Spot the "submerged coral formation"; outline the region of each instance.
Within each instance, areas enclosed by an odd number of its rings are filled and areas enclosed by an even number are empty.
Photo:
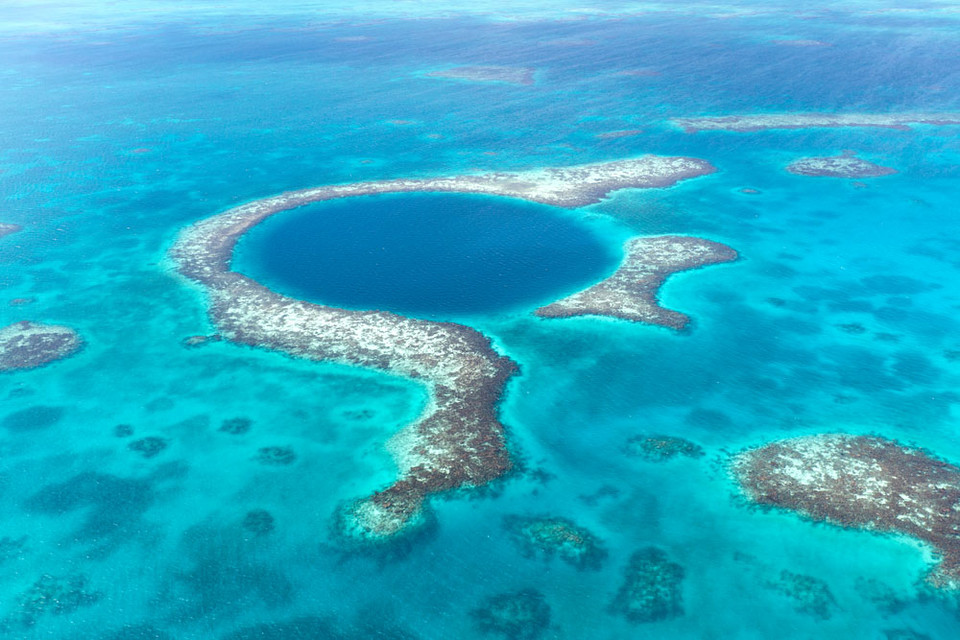
[[[481,486],[504,474],[510,467],[503,428],[497,417],[497,405],[507,379],[516,371],[516,364],[493,351],[488,338],[463,325],[407,318],[390,312],[348,310],[313,304],[283,296],[230,269],[234,246],[245,232],[268,217],[313,202],[370,194],[430,191],[490,194],[519,198],[571,209],[597,202],[609,192],[621,188],[662,187],[716,170],[708,163],[693,158],[646,156],[625,161],[529,171],[418,180],[397,180],[321,187],[288,193],[245,204],[199,222],[182,232],[170,253],[180,274],[203,285],[209,295],[211,319],[222,336],[237,343],[274,349],[297,357],[372,367],[426,383],[432,400],[427,412],[392,438],[388,445],[399,467],[399,479],[391,486],[341,511],[342,530],[352,536],[372,540],[387,538],[421,521],[426,496],[462,487]]]
[[[293,449],[288,446],[269,446],[260,448],[257,453],[257,461],[265,465],[280,466],[287,466],[296,461],[296,455]]]
[[[241,435],[247,433],[250,429],[252,425],[252,421],[248,418],[242,417],[233,418],[224,420],[218,430],[221,432],[233,435]]]
[[[82,346],[82,341],[77,332],[67,326],[51,325],[22,321],[0,328],[0,372],[4,371],[35,368],[72,355]]]
[[[610,607],[612,612],[626,617],[632,623],[646,623],[666,620],[683,615],[682,596],[682,585],[685,571],[682,566],[670,560],[664,551],[655,547],[647,547],[632,554],[624,573],[624,579]]]
[[[791,173],[804,176],[819,177],[860,178],[877,177],[898,173],[895,169],[879,165],[859,158],[852,152],[845,152],[840,155],[827,157],[810,157],[798,159],[787,166],[786,170]]]
[[[438,78],[457,79],[478,82],[500,82],[518,85],[531,85],[534,81],[534,69],[523,67],[497,66],[461,66],[443,70],[429,72],[425,76]]]
[[[0,223],[0,238],[17,232],[23,229],[18,225],[10,223]]]
[[[777,580],[767,582],[766,586],[792,599],[796,610],[822,620],[829,619],[838,607],[835,598],[828,586],[824,581],[812,576],[794,573],[784,569]]]
[[[660,307],[656,293],[667,278],[677,272],[737,260],[737,252],[725,245],[700,238],[682,236],[636,237],[626,243],[624,261],[614,274],[594,286],[536,310],[536,314],[541,317],[558,318],[585,315],[607,316],[658,325],[675,329],[684,329],[690,320],[685,314]]]
[[[245,516],[242,522],[242,527],[246,530],[259,536],[267,535],[273,531],[275,527],[275,521],[273,516],[267,511],[263,509],[255,509],[248,512]]]
[[[659,434],[652,435],[638,435],[630,438],[626,443],[625,450],[628,455],[639,457],[652,462],[661,462],[681,456],[695,458],[704,456],[704,452],[701,446],[683,438]]]
[[[550,625],[550,607],[545,600],[543,594],[533,589],[525,589],[520,591],[500,594],[487,598],[480,607],[471,611],[471,616],[477,629],[486,634],[498,635],[508,640],[535,640],[543,635]]]
[[[155,436],[151,436],[142,438],[129,443],[128,448],[133,451],[138,453],[145,458],[150,458],[154,457],[164,450],[168,445],[167,441],[163,438]]]
[[[756,504],[792,510],[815,521],[825,521],[845,527],[906,534],[929,544],[939,553],[940,562],[926,577],[937,588],[960,589],[960,538],[956,535],[960,525],[960,468],[934,458],[923,451],[881,437],[837,434],[822,434],[784,440],[739,453],[732,461],[731,471],[747,498]]]
[[[565,518],[555,517],[534,517],[506,516],[503,522],[504,528],[526,556],[541,555],[549,559],[555,555],[576,568],[595,570],[599,569],[607,555],[606,550],[599,539],[586,529]]]
[[[0,625],[0,632],[5,626],[17,624],[27,627],[35,625],[40,618],[46,614],[57,615],[69,614],[82,607],[91,605],[101,599],[103,593],[89,589],[86,576],[76,575],[61,577],[45,574],[18,598],[15,610],[10,617]]]
[[[795,129],[825,127],[875,127],[901,129],[907,129],[909,125],[921,124],[938,125],[960,125],[960,114],[954,113],[848,114],[810,113],[773,114],[711,117],[676,118],[671,121],[688,133],[719,130],[741,132],[749,132],[773,129]]]

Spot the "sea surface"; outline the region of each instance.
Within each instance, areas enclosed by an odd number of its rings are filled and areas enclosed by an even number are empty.
[[[960,636],[960,600],[922,586],[932,552],[907,539],[812,524],[790,514],[752,510],[739,497],[724,468],[731,452],[777,439],[821,432],[876,433],[925,448],[960,464],[960,127],[858,128],[686,134],[666,121],[672,117],[770,112],[960,112],[960,15],[946,3],[777,3],[714,4],[528,3],[514,14],[425,10],[409,3],[369,4],[353,12],[300,2],[274,14],[225,8],[201,12],[149,1],[110,13],[19,2],[0,28],[0,220],[24,229],[0,240],[0,326],[23,320],[74,326],[86,343],[81,353],[40,369],[0,374],[0,637],[16,639],[585,638],[689,638],[948,639]],[[698,157],[715,164],[717,173],[664,189],[619,191],[598,204],[572,211],[490,197],[419,194],[322,203],[275,216],[242,240],[235,266],[279,291],[350,308],[381,308],[474,326],[520,366],[499,406],[517,471],[488,489],[434,498],[432,527],[388,553],[345,548],[332,531],[338,506],[390,484],[397,471],[384,443],[428,405],[421,384],[371,370],[315,363],[223,341],[187,348],[189,336],[211,334],[203,292],[175,275],[165,253],[184,226],[247,201],[322,184],[516,170],[621,159],[649,153]],[[601,318],[538,319],[532,309],[602,279],[616,268],[626,238],[683,233],[727,243],[741,254],[738,262],[675,275],[662,290],[662,303],[694,318],[684,332]],[[654,545],[683,567],[682,616],[634,624],[611,608],[632,552]],[[608,552],[598,570],[579,570],[557,558],[528,557],[503,527],[505,516],[564,517],[593,532]],[[524,589],[539,591],[549,608],[549,623],[511,635],[484,633],[475,615],[491,597]],[[860,181],[791,175],[784,166],[801,157],[837,155],[847,149],[899,173]],[[627,454],[627,440],[648,433],[682,436],[704,447],[705,456],[655,463]],[[425,75],[460,64],[534,67],[533,85],[449,80]],[[829,590],[828,615],[820,615],[782,589],[784,571],[813,578]],[[285,465],[261,452],[283,447]]]

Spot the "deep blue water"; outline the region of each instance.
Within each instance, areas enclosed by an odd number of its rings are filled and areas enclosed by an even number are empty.
[[[522,21],[456,14],[422,19],[375,14],[231,15],[229,9],[165,19],[111,5],[108,18],[90,10],[49,30],[35,25],[57,8],[18,10],[31,24],[0,22],[0,219],[25,229],[0,241],[0,326],[23,319],[74,325],[87,343],[77,356],[42,369],[0,375],[0,614],[6,638],[119,639],[139,638],[486,638],[470,614],[493,595],[530,588],[541,592],[551,614],[542,639],[697,638],[954,639],[960,627],[956,598],[931,594],[919,586],[930,552],[900,539],[813,525],[788,514],[758,512],[740,505],[722,467],[730,451],[784,437],[828,431],[878,433],[920,445],[960,464],[960,267],[956,197],[960,175],[960,130],[948,127],[685,134],[665,122],[668,117],[762,111],[960,111],[960,29],[947,4],[878,2],[673,4],[642,13],[612,3],[582,2],[613,13],[570,13],[550,6]],[[427,290],[421,309],[471,324],[521,365],[500,406],[512,451],[525,471],[488,490],[435,500],[436,528],[390,558],[349,553],[329,533],[339,504],[388,485],[396,471],[384,442],[423,410],[429,398],[418,383],[362,369],[319,364],[222,342],[186,349],[183,338],[212,332],[202,294],[170,273],[163,255],[183,226],[250,200],[315,185],[612,160],[646,153],[696,156],[717,165],[718,173],[667,189],[621,192],[595,206],[567,213],[519,203],[486,219],[473,208],[449,221],[430,208],[395,217],[371,208],[365,227],[347,218],[360,201],[325,204],[279,215],[251,233],[250,244],[267,239],[272,225],[302,234],[301,221],[330,229],[335,220],[315,214],[341,207],[342,234],[319,239],[357,252],[322,284],[374,293],[353,272],[374,230],[424,234],[423,217],[444,252],[479,237],[506,244],[505,223],[523,238],[553,224],[548,241],[571,248],[546,279],[508,304],[490,289],[455,312]],[[743,260],[672,278],[662,301],[694,318],[687,333],[590,318],[540,320],[529,313],[540,297],[601,275],[629,236],[667,233],[695,234],[733,245]],[[683,617],[636,626],[608,611],[631,553],[654,544],[684,566]],[[505,515],[570,517],[602,540],[609,553],[598,572],[525,555],[502,528]],[[900,173],[864,182],[791,176],[783,168],[798,157],[838,154],[847,148]],[[655,465],[624,454],[627,439],[646,431],[680,435],[704,446],[705,458]],[[466,63],[536,67],[533,86],[455,82],[424,77],[431,70]],[[812,616],[774,586],[784,569],[822,580],[837,601],[828,619]],[[44,574],[61,578],[88,595],[68,611],[47,610],[26,626],[21,617]],[[259,450],[286,447],[296,456],[288,466],[263,465]],[[273,516],[273,531],[255,536],[243,523],[261,509]],[[160,437],[167,447],[147,458],[129,444]],[[510,265],[537,257],[510,246]],[[636,129],[639,135],[606,139],[596,134]],[[462,277],[475,275],[468,262],[456,262]]]
[[[345,308],[389,310],[416,316],[490,312],[548,303],[603,278],[615,269],[621,257],[617,247],[607,246],[580,221],[561,209],[499,197],[437,194],[376,195],[318,203],[269,218],[244,237],[234,258],[234,268],[277,291],[299,298]]]

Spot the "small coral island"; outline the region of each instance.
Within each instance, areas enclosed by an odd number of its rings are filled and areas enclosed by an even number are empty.
[[[681,236],[660,236],[662,237],[634,238],[626,243],[624,260],[616,272],[605,280],[589,288],[536,310],[538,317],[559,318],[584,315],[606,316],[657,325],[679,330],[687,326],[689,319],[685,314],[661,307],[657,299],[657,292],[667,278],[677,272],[737,260],[737,251],[725,245],[700,238]]]
[[[22,321],[0,328],[0,372],[36,368],[71,355],[82,347],[82,341],[76,331],[66,326],[42,324]]]
[[[600,568],[607,553],[600,540],[586,529],[564,518],[554,517],[531,517],[509,516],[504,519],[504,528],[519,547],[524,554],[531,557],[539,555],[549,559],[555,555],[576,568],[595,570]]]
[[[523,86],[532,85],[534,81],[534,69],[523,67],[497,66],[461,66],[443,70],[430,72],[425,75],[429,77],[466,80],[476,82],[500,82]]]
[[[712,117],[676,118],[671,121],[688,133],[703,131],[718,131],[751,132],[773,129],[793,129],[834,127],[874,127],[900,129],[907,129],[909,125],[921,124],[934,125],[960,125],[960,113],[848,114],[809,113],[785,113],[781,114],[743,115]]]
[[[21,227],[18,225],[10,223],[0,223],[0,238],[3,238],[4,236],[12,234],[21,230]]]
[[[733,459],[731,471],[747,498],[756,504],[787,509],[816,521],[825,521],[845,527],[904,534],[928,543],[940,555],[940,563],[927,575],[927,581],[935,587],[960,590],[960,538],[956,535],[960,525],[960,468],[931,457],[927,452],[878,437],[835,434],[823,434],[784,440],[739,453]]]
[[[855,153],[847,151],[838,156],[824,157],[810,157],[797,160],[787,166],[786,170],[791,173],[804,176],[821,177],[860,178],[878,177],[898,173],[895,169],[879,165],[856,157]]]
[[[245,232],[272,215],[315,202],[370,194],[420,192],[452,192],[506,196],[571,209],[593,204],[616,189],[662,187],[716,171],[709,163],[694,158],[647,156],[634,159],[589,165],[431,179],[406,179],[327,186],[291,192],[244,204],[192,225],[182,232],[169,253],[179,274],[201,285],[208,295],[210,317],[220,336],[236,343],[272,349],[297,357],[370,367],[424,382],[432,399],[424,415],[395,435],[387,445],[399,466],[399,479],[384,490],[344,506],[340,513],[338,531],[348,539],[374,542],[388,540],[424,520],[423,505],[429,494],[483,485],[503,475],[511,466],[502,425],[496,411],[505,383],[516,370],[514,362],[494,351],[488,338],[473,329],[458,324],[415,319],[384,311],[355,311],[313,304],[281,295],[231,269],[232,251]],[[701,247],[691,238],[661,248],[669,254],[663,258],[701,264],[712,247]],[[649,300],[638,303],[626,298],[619,302],[631,307],[630,317],[659,317]],[[666,277],[663,265],[658,263],[653,276],[641,268],[643,278]],[[604,296],[605,311],[615,312],[613,299]],[[651,296],[649,285],[640,285],[641,296]]]

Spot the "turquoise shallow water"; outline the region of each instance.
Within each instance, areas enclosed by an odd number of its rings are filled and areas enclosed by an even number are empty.
[[[763,111],[959,111],[960,72],[945,64],[957,50],[956,22],[939,12],[868,14],[845,6],[815,17],[667,12],[570,21],[469,18],[317,21],[281,18],[255,23],[227,16],[5,35],[2,41],[0,221],[22,224],[25,230],[0,240],[1,325],[24,319],[73,325],[87,342],[80,355],[45,368],[0,376],[0,539],[0,612],[8,638],[483,637],[470,613],[492,595],[533,587],[551,608],[544,638],[888,638],[892,629],[952,639],[960,626],[955,599],[933,596],[916,586],[930,557],[909,541],[812,525],[787,514],[753,512],[738,502],[721,466],[729,451],[783,437],[827,431],[873,432],[917,443],[958,464],[959,268],[955,213],[960,157],[957,128],[863,129],[684,134],[663,121],[672,116]],[[389,558],[345,552],[329,531],[338,505],[389,484],[396,471],[383,443],[425,407],[426,393],[415,383],[371,371],[313,363],[221,342],[186,349],[183,338],[211,332],[201,292],[171,275],[163,255],[182,226],[248,200],[319,184],[611,160],[646,152],[709,159],[720,171],[669,189],[625,192],[558,219],[602,243],[614,257],[631,234],[684,233],[725,242],[741,252],[740,262],[673,277],[662,291],[663,302],[695,319],[685,333],[601,319],[538,320],[526,305],[460,310],[450,316],[480,330],[521,366],[500,407],[514,455],[524,471],[486,491],[436,500],[434,527]],[[654,544],[685,568],[682,617],[636,626],[608,611],[631,553]],[[571,518],[601,539],[609,552],[599,571],[580,571],[561,561],[526,557],[501,527],[505,515],[545,515]],[[837,154],[849,148],[900,173],[863,182],[794,176],[782,169],[797,157]],[[705,447],[705,457],[657,465],[624,454],[626,440],[645,431],[685,436]],[[459,64],[535,66],[537,82],[530,87],[426,79],[421,72]],[[71,609],[39,615],[32,627],[19,619],[26,592],[46,574],[65,579],[87,594]],[[784,570],[823,580],[836,601],[828,619],[817,618],[772,586]],[[275,528],[259,537],[242,523],[255,509],[270,512]],[[163,438],[167,448],[148,458],[128,445],[143,437]],[[269,446],[293,452],[289,465],[266,464],[259,452]],[[879,582],[897,603],[878,601],[864,585]],[[238,417],[250,421],[244,434],[221,430]],[[782,40],[818,40],[818,47],[777,44]],[[641,134],[611,138],[596,134],[637,129]],[[5,301],[23,296],[36,301],[16,308]],[[134,435],[118,438],[116,425],[131,425]]]

